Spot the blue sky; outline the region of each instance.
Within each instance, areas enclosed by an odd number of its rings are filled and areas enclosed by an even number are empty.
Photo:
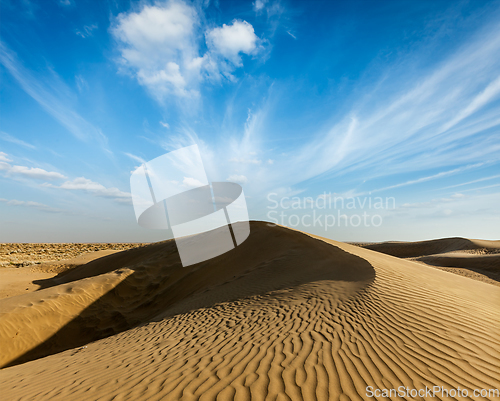
[[[391,1],[314,2],[260,1],[232,2],[30,0],[2,2],[0,57],[1,99],[0,152],[0,242],[154,241],[169,238],[170,232],[143,229],[137,225],[130,197],[129,174],[143,162],[187,145],[198,143],[210,181],[235,181],[243,185],[251,219],[275,221],[334,239],[350,241],[415,240],[452,236],[500,239],[500,2]],[[344,207],[322,208],[322,201],[343,198]],[[335,215],[337,224],[325,225]],[[357,207],[346,207],[353,198]]]

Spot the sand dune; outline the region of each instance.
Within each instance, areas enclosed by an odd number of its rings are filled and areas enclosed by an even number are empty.
[[[374,250],[385,254],[402,258],[407,258],[446,253],[456,251],[468,251],[471,253],[500,253],[500,241],[474,240],[456,237],[457,238],[447,238],[424,241],[412,242],[386,242],[362,245],[364,248]]]
[[[234,400],[353,400],[368,399],[365,387],[420,389],[426,387],[467,388],[471,399],[496,399],[471,396],[473,389],[500,389],[500,288],[408,261],[351,245],[318,238],[284,228],[253,221],[250,237],[238,248],[217,258],[185,268],[181,266],[173,243],[168,241],[110,255],[68,272],[45,283],[46,288],[36,292],[0,300],[0,346],[4,365],[47,355],[43,358],[1,370],[2,393],[6,400],[33,399]],[[74,348],[76,339],[84,339],[86,348]],[[92,342],[87,341],[121,331],[117,334]]]
[[[500,254],[484,255],[476,255],[462,254],[457,252],[457,253],[440,254],[425,256],[415,259],[424,262],[427,264],[439,266],[449,267],[472,268],[495,271],[496,272],[500,272]]]
[[[367,244],[357,244],[364,248],[374,250],[385,254],[416,261],[450,272],[495,285],[500,286],[500,241],[477,240],[473,239],[457,238],[446,238],[442,239],[414,242],[390,242]]]

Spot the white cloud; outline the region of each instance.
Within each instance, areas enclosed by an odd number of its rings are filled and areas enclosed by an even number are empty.
[[[204,184],[198,180],[194,178],[190,177],[184,177],[183,181],[183,185],[187,187],[195,188],[199,187],[204,186]]]
[[[119,189],[113,187],[111,188],[107,188],[103,185],[99,183],[93,181],[84,177],[79,177],[72,180],[64,182],[61,186],[56,186],[49,184],[45,186],[55,188],[59,188],[69,190],[82,190],[84,191],[100,197],[112,198],[118,201],[129,202],[131,197],[130,193],[120,191]]]
[[[230,25],[223,24],[223,26],[219,28],[219,27],[213,29],[206,34],[207,44],[212,51],[221,55],[232,62],[236,66],[242,66],[240,52],[249,55],[255,54],[258,50],[259,39],[255,34],[253,26],[245,21],[236,20]]]
[[[268,0],[256,0],[253,4],[254,10],[257,12],[261,11],[265,6]]]
[[[18,175],[34,179],[47,180],[54,180],[67,178],[65,176],[59,173],[55,172],[50,172],[40,168],[32,168],[24,166],[14,165],[8,171],[8,173],[14,175]]]
[[[67,178],[65,176],[57,172],[53,172],[47,171],[43,169],[17,165],[12,165],[6,162],[12,162],[8,158],[6,153],[0,151],[0,171],[4,171],[6,176],[14,176],[34,179],[45,180],[54,180]]]
[[[227,179],[227,181],[233,182],[241,184],[244,184],[248,182],[248,178],[246,176],[242,175],[232,174],[234,175],[230,175]]]
[[[182,96],[194,95],[195,93],[186,88],[190,72],[188,67],[190,62],[198,56],[198,48],[195,42],[195,28],[200,22],[195,9],[181,2],[171,1],[163,5],[146,6],[139,12],[122,13],[118,17],[116,23],[111,32],[120,43],[121,54],[124,65],[130,68],[136,75],[140,83],[148,88],[153,95],[160,99],[170,92]]]
[[[161,121],[160,120],[160,125],[161,125],[165,128],[170,129],[170,125],[168,123]]]
[[[138,79],[141,84],[149,88],[154,88],[155,91],[161,93],[168,93],[172,87],[174,92],[174,93],[180,96],[187,96],[190,94],[186,89],[186,82],[180,71],[180,67],[177,63],[169,61],[166,65],[164,69],[153,71],[139,70],[137,74]]]
[[[232,81],[235,79],[231,74],[235,68],[242,66],[241,54],[255,55],[259,49],[260,39],[256,36],[252,25],[245,21],[235,21],[230,25],[212,28],[206,32],[205,38],[208,51],[201,55],[200,50],[204,19],[200,17],[195,8],[181,1],[172,0],[163,4],[147,5],[137,12],[121,13],[110,30],[117,41],[121,57],[120,63],[124,70],[130,73],[158,100],[162,102],[169,94],[184,98],[193,98],[199,95],[198,86],[205,80],[218,82],[224,77]]]

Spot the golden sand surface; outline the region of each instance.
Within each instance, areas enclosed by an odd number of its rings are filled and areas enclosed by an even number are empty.
[[[500,389],[500,287],[433,268],[418,262],[260,222],[252,222],[250,238],[233,250],[213,259],[186,268],[181,265],[174,241],[166,241],[111,254],[67,270],[41,282],[38,291],[0,299],[0,379],[2,400],[370,400],[367,389],[420,389],[438,386],[448,389],[467,388],[471,400],[499,399],[492,393],[485,397],[472,396],[473,389]],[[382,399],[454,399],[444,397],[428,398],[390,396]],[[421,257],[430,255],[425,249]]]

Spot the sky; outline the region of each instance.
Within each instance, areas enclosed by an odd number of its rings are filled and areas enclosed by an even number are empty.
[[[1,5],[0,42],[0,242],[148,242],[172,238],[171,230],[151,230],[138,226],[131,199],[130,175],[143,163],[180,148],[197,143],[209,182],[234,181],[243,187],[250,219],[281,224],[341,241],[421,240],[445,237],[500,239],[500,1],[319,1],[303,2],[263,0],[247,1],[164,1],[4,0]]]

